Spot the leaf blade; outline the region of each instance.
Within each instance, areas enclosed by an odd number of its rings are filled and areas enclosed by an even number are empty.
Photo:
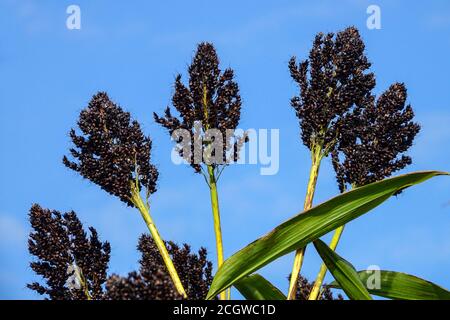
[[[431,282],[409,274],[398,272],[382,270],[376,270],[371,272],[380,272],[380,287],[378,288],[369,285],[369,278],[373,275],[369,270],[358,271],[358,276],[371,294],[391,299],[406,300],[450,300],[450,291],[442,287]],[[332,282],[329,286],[334,288],[341,289],[337,282]]]
[[[436,171],[423,171],[402,175],[387,179],[354,189],[331,199],[303,213],[297,215],[280,225],[264,236],[251,243],[226,260],[214,277],[207,299],[212,298],[247,275],[251,274],[272,261],[286,254],[304,246],[342,225],[366,213],[382,203],[398,191],[422,182],[439,175],[448,175],[448,173]]]
[[[241,294],[248,300],[286,300],[286,296],[277,288],[273,285],[265,278],[258,274],[254,274],[244,278],[239,281],[234,285]]]
[[[330,272],[350,299],[355,300],[372,300],[372,298],[364,285],[360,279],[358,274],[352,265],[327,246],[321,239],[314,241],[314,245],[319,254]]]

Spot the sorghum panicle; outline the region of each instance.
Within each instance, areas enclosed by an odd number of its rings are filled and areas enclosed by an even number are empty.
[[[297,288],[297,290],[295,300],[308,300],[309,296],[314,285],[314,282],[310,282],[304,277],[300,275],[299,276],[297,282],[298,283]],[[338,294],[339,295],[335,298],[329,287],[323,284],[322,289],[322,293],[320,297],[320,300],[343,300],[343,299],[342,295]],[[290,277],[288,277],[288,280],[290,280]]]
[[[347,185],[359,186],[378,181],[390,176],[395,172],[404,168],[412,162],[411,157],[404,154],[412,145],[415,137],[420,130],[419,124],[413,121],[414,115],[412,107],[406,104],[407,92],[404,83],[394,83],[376,101],[374,96],[352,114],[349,115],[342,130],[342,138],[336,149],[332,154],[333,165],[335,169],[339,187],[342,192]]]
[[[28,285],[29,288],[53,300],[59,300],[88,299],[82,287],[87,288],[91,299],[103,299],[103,285],[106,280],[106,274],[110,257],[110,244],[106,242],[100,242],[95,228],[89,228],[90,235],[89,239],[74,211],[63,214],[59,212],[41,208],[38,204],[34,204],[31,209],[29,215],[30,222],[33,230],[30,234],[28,244],[30,254],[34,255],[38,259],[30,264],[33,271],[44,278],[46,284],[41,284],[37,282]],[[78,285],[73,286],[68,282],[72,277]],[[79,283],[82,279],[86,283]],[[75,275],[75,271],[80,273]]]
[[[107,291],[107,298],[112,299],[126,300],[130,299],[147,300],[161,300],[182,299],[182,296],[176,291],[163,263],[157,248],[152,238],[147,235],[141,235],[139,242],[138,249],[142,254],[140,262],[140,271],[129,273],[127,277],[121,277],[115,274],[109,278],[106,285]],[[185,289],[187,290],[188,299],[199,300],[205,298],[212,280],[212,263],[207,260],[207,249],[201,248],[197,254],[191,253],[190,245],[184,244],[182,248],[171,242],[166,242],[166,246]]]
[[[70,136],[75,148],[70,149],[70,153],[75,160],[71,162],[65,155],[62,162],[69,168],[80,173],[85,178],[90,180],[109,193],[118,197],[128,205],[132,207],[130,182],[134,182],[136,178],[136,171],[140,189],[144,187],[148,195],[156,191],[156,183],[158,176],[158,172],[155,166],[150,163],[150,156],[152,144],[150,137],[144,135],[138,122],[131,119],[130,114],[111,101],[106,93],[100,92],[94,95],[87,108],[81,111],[78,123],[82,135],[77,135],[73,128],[70,132]]]
[[[289,65],[291,76],[300,87],[300,95],[292,98],[291,105],[295,110],[301,126],[301,135],[304,145],[311,149],[316,144],[321,144],[326,151],[331,151],[339,133],[340,119],[356,105],[361,104],[368,98],[375,84],[374,74],[368,71],[371,65],[364,53],[365,46],[357,29],[350,27],[341,32],[324,34],[320,33],[316,36],[308,59],[298,64],[295,57],[290,58]]]
[[[184,85],[181,79],[181,75],[177,75],[175,82],[175,92],[172,98],[172,103],[180,117],[173,115],[171,108],[167,107],[163,116],[154,115],[155,121],[167,129],[171,135],[178,129],[185,129],[191,132],[190,146],[192,151],[188,154],[184,154],[180,148],[179,155],[189,162],[196,172],[201,172],[201,163],[194,162],[194,145],[199,143],[197,137],[209,129],[218,129],[222,135],[224,148],[220,163],[213,163],[214,166],[236,160],[240,149],[246,140],[246,136],[227,135],[226,129],[235,130],[239,123],[241,112],[241,101],[238,84],[234,80],[234,71],[228,68],[222,72],[219,67],[219,60],[214,46],[209,43],[199,43],[196,53],[188,70],[189,74],[189,83],[188,87]],[[203,141],[200,147],[202,154],[204,148],[208,145],[209,141]],[[201,127],[195,127],[198,122]]]

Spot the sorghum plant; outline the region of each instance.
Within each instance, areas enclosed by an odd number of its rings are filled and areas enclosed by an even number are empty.
[[[27,286],[29,288],[53,300],[87,300],[103,298],[103,285],[106,281],[106,274],[110,257],[110,244],[99,240],[97,232],[93,227],[89,228],[90,232],[89,239],[74,211],[63,214],[57,211],[51,211],[36,204],[30,209],[29,218],[33,230],[30,234],[28,245],[30,253],[38,259],[30,264],[32,270],[45,279],[45,285],[35,282]]]
[[[341,136],[336,148],[332,153],[332,161],[340,191],[342,192],[353,187],[358,187],[384,179],[390,176],[395,172],[404,168],[412,162],[411,157],[404,154],[412,145],[415,138],[421,127],[413,121],[414,113],[412,107],[406,104],[407,92],[404,83],[395,83],[376,100],[374,96],[367,100],[365,104],[357,107],[353,113],[348,115],[341,130]],[[322,264],[310,296],[311,300],[318,299],[319,290],[327,271],[326,265]],[[335,250],[339,242],[344,229],[344,225],[335,230],[330,245],[331,250]]]
[[[327,268],[336,280],[329,285],[343,290],[350,299],[372,299],[371,294],[393,299],[450,299],[450,291],[423,279],[403,273],[383,270],[379,271],[380,288],[369,285],[368,271],[364,270],[357,272],[352,264],[334,252],[345,224],[365,214],[405,189],[437,176],[450,174],[438,171],[423,171],[387,178],[393,173],[411,163],[411,158],[404,154],[411,145],[420,128],[414,121],[412,108],[406,104],[406,90],[403,84],[393,84],[377,101],[371,92],[375,85],[374,75],[368,71],[370,64],[364,54],[364,44],[355,28],[351,27],[336,34],[317,34],[308,60],[297,65],[294,57],[290,60],[289,67],[293,78],[299,85],[300,95],[293,98],[291,102],[300,123],[302,141],[311,151],[312,165],[303,212],[284,222],[265,235],[254,241],[228,258],[215,275],[207,298],[212,298],[234,284],[247,298],[284,299],[304,299],[330,298],[319,294]],[[280,257],[297,250],[287,297],[265,279],[255,272]],[[341,194],[319,205],[311,207],[321,160],[331,154]],[[324,263],[313,285],[303,278],[299,279],[305,246],[312,242]],[[329,247],[319,238],[335,230],[332,242]]]
[[[34,205],[29,214],[33,230],[30,235],[29,252],[37,258],[30,267],[44,278],[44,283],[34,282],[28,287],[53,299],[203,299],[226,299],[226,292],[233,285],[248,299],[335,299],[329,288],[342,288],[350,299],[372,299],[372,294],[393,299],[450,299],[450,291],[423,279],[404,273],[380,270],[381,289],[368,286],[367,271],[359,271],[335,252],[345,224],[365,214],[399,192],[437,176],[450,174],[437,171],[415,172],[395,177],[389,175],[411,164],[411,158],[405,154],[421,127],[413,121],[414,113],[407,103],[406,87],[397,82],[377,99],[371,92],[375,85],[374,75],[369,72],[370,64],[364,54],[364,44],[355,28],[351,27],[336,34],[317,34],[308,59],[298,65],[294,57],[289,63],[292,78],[298,83],[301,93],[290,101],[300,122],[302,142],[310,149],[312,162],[303,212],[282,223],[264,236],[254,241],[224,261],[217,188],[217,181],[224,167],[237,158],[240,149],[246,141],[246,134],[239,135],[235,133],[240,117],[241,100],[231,68],[221,72],[215,48],[209,43],[201,43],[189,69],[189,85],[185,86],[177,75],[172,103],[179,115],[174,116],[169,106],[162,117],[154,114],[155,120],[186,146],[178,149],[179,155],[189,162],[197,173],[203,174],[210,188],[219,269],[212,279],[212,263],[208,261],[205,248],[194,254],[188,245],[180,246],[162,240],[150,215],[149,197],[155,191],[158,172],[150,162],[151,140],[142,133],[140,125],[103,93],[98,93],[81,113],[78,125],[81,133],[71,130],[70,136],[74,145],[70,152],[73,159],[63,158],[64,164],[128,205],[139,210],[152,236],[142,235],[137,249],[141,252],[140,269],[124,277],[106,274],[110,255],[110,244],[100,241],[95,229],[91,228],[89,237],[74,212],[63,214]],[[297,251],[287,297],[267,280],[255,272],[281,256]],[[341,194],[317,206],[312,206],[321,161],[330,154]],[[324,262],[314,284],[299,276],[305,247],[312,242]],[[326,286],[321,285],[328,268],[336,281]],[[336,231],[329,246],[319,239],[332,231]],[[188,137],[177,134],[180,130],[188,133]],[[227,145],[223,149],[223,137]]]
[[[131,118],[130,114],[111,101],[106,93],[100,92],[93,97],[87,108],[81,111],[78,123],[81,134],[79,136],[73,128],[70,132],[70,136],[75,147],[70,152],[75,161],[71,161],[64,155],[63,162],[67,167],[79,173],[85,178],[93,182],[109,193],[117,197],[129,206],[133,206],[139,210],[154,239],[177,290],[184,297],[186,294],[172,261],[150,214],[149,196],[156,191],[156,183],[158,176],[158,170],[150,163],[151,139],[142,133],[139,123]],[[145,193],[145,202],[141,195],[142,188]]]
[[[108,278],[106,285],[106,298],[114,300],[164,300],[183,299],[183,296],[176,291],[170,278],[165,269],[157,248],[152,238],[146,235],[142,235],[139,241],[138,249],[142,254],[140,262],[141,266],[139,272],[130,272],[127,277],[121,277],[117,275],[113,275]],[[172,242],[166,242],[169,253],[179,274],[184,287],[186,290],[188,298],[194,300],[200,300],[206,297],[212,278],[212,263],[207,260],[207,252],[205,248],[201,248],[197,254],[191,252],[190,246],[186,244],[181,248]]]
[[[371,65],[364,53],[365,46],[356,28],[350,27],[336,34],[330,33],[326,34],[320,33],[316,36],[308,59],[298,64],[295,57],[291,58],[289,65],[291,76],[298,85],[301,93],[290,101],[300,122],[302,142],[310,149],[312,162],[304,207],[305,211],[311,209],[318,176],[321,161],[334,149],[339,139],[339,135],[346,115],[358,105],[365,103],[370,97],[371,91],[375,85],[374,74],[368,71]],[[294,300],[297,284],[297,278],[302,266],[305,249],[303,248],[296,252],[288,298]]]
[[[238,136],[234,132],[240,120],[241,102],[238,85],[234,80],[234,73],[232,69],[227,69],[222,72],[219,67],[219,60],[215,49],[211,43],[202,43],[198,45],[197,51],[188,70],[189,76],[189,86],[182,84],[181,75],[177,76],[175,82],[175,92],[172,98],[173,106],[179,114],[179,117],[173,115],[170,107],[166,108],[164,116],[160,117],[154,112],[155,121],[167,129],[172,136],[176,136],[177,130],[184,130],[189,133],[187,141],[176,141],[183,143],[184,147],[178,149],[180,156],[186,160],[194,169],[198,173],[203,174],[209,186],[216,239],[217,259],[219,268],[224,260],[217,182],[224,167],[229,163],[236,160],[240,150],[246,139],[246,135]],[[222,299],[227,298],[222,293]]]

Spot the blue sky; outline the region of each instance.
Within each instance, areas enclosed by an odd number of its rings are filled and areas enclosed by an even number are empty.
[[[159,190],[152,198],[153,216],[164,238],[189,243],[196,249],[205,245],[215,261],[214,239],[207,186],[189,167],[173,165],[170,159],[171,144],[168,135],[152,121],[152,112],[162,110],[170,102],[175,74],[186,71],[198,41],[210,41],[215,44],[223,67],[232,67],[239,82],[243,101],[241,128],[280,128],[280,170],[276,176],[260,176],[258,165],[233,166],[226,169],[219,184],[226,256],[231,254],[301,210],[310,165],[308,150],[300,143],[298,123],[288,101],[298,90],[288,74],[287,63],[291,56],[306,57],[316,32],[338,31],[350,25],[358,26],[365,41],[367,52],[377,76],[377,94],[396,81],[406,82],[409,99],[423,128],[410,152],[415,163],[404,171],[428,169],[450,170],[450,93],[449,86],[450,62],[450,2],[434,0],[420,6],[418,1],[230,1],[214,3],[210,1],[62,1],[0,0],[0,299],[40,298],[24,286],[35,279],[28,265],[30,260],[26,245],[29,229],[27,213],[32,203],[63,211],[75,210],[86,226],[93,225],[112,245],[110,272],[124,274],[137,268],[138,254],[135,249],[138,236],[146,230],[139,214],[64,167],[60,161],[70,145],[67,131],[75,124],[78,114],[97,90],[107,91],[112,99],[130,111],[154,140],[153,160],[160,170]],[[360,269],[377,264],[383,269],[409,272],[450,288],[450,178],[436,178],[405,192],[349,225],[338,248],[339,253]],[[293,256],[289,255],[263,269],[262,273],[285,292]],[[327,159],[319,176],[316,204],[338,193],[333,172]],[[67,30],[66,25],[66,7],[75,3],[81,7],[82,30]],[[382,30],[366,29],[366,8],[371,3],[381,7]],[[303,271],[310,278],[318,272],[320,259],[310,247]]]

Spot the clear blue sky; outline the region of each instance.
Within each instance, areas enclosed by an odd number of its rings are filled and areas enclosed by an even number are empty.
[[[421,5],[416,1],[226,1],[219,2],[205,1],[62,1],[0,0],[0,298],[39,298],[24,286],[35,278],[28,265],[30,258],[27,252],[28,211],[33,202],[62,211],[75,210],[85,225],[93,225],[112,245],[111,272],[124,274],[137,268],[138,254],[135,249],[138,235],[147,231],[139,214],[64,167],[60,160],[69,147],[68,130],[75,124],[78,114],[96,91],[103,90],[137,118],[154,140],[153,159],[160,171],[159,190],[152,198],[153,215],[164,238],[189,243],[195,248],[206,246],[215,261],[215,253],[208,190],[203,180],[188,167],[173,165],[170,160],[171,143],[167,134],[152,121],[152,112],[162,110],[170,101],[175,74],[186,71],[198,41],[211,41],[216,45],[223,67],[233,67],[240,85],[243,102],[241,128],[280,128],[280,172],[273,176],[260,176],[258,166],[234,166],[226,169],[220,181],[220,195],[226,256],[231,254],[298,212],[302,206],[309,167],[309,155],[299,138],[299,127],[288,101],[298,90],[288,74],[287,63],[291,56],[306,57],[316,32],[338,31],[350,25],[358,26],[365,40],[368,54],[377,77],[377,93],[396,81],[406,82],[409,99],[423,128],[411,152],[414,164],[405,171],[428,169],[450,170],[450,81],[450,3],[445,0],[430,1]],[[359,269],[375,264],[385,269],[409,272],[450,288],[450,178],[436,178],[393,198],[369,214],[348,225],[338,251]],[[291,254],[263,269],[262,273],[285,291],[292,258]],[[338,193],[333,172],[327,159],[320,174],[316,204]],[[74,3],[81,7],[82,30],[66,30],[66,7]],[[373,2],[381,7],[382,30],[366,29],[366,7]],[[306,276],[313,277],[319,269],[319,258],[311,247],[304,268]]]

